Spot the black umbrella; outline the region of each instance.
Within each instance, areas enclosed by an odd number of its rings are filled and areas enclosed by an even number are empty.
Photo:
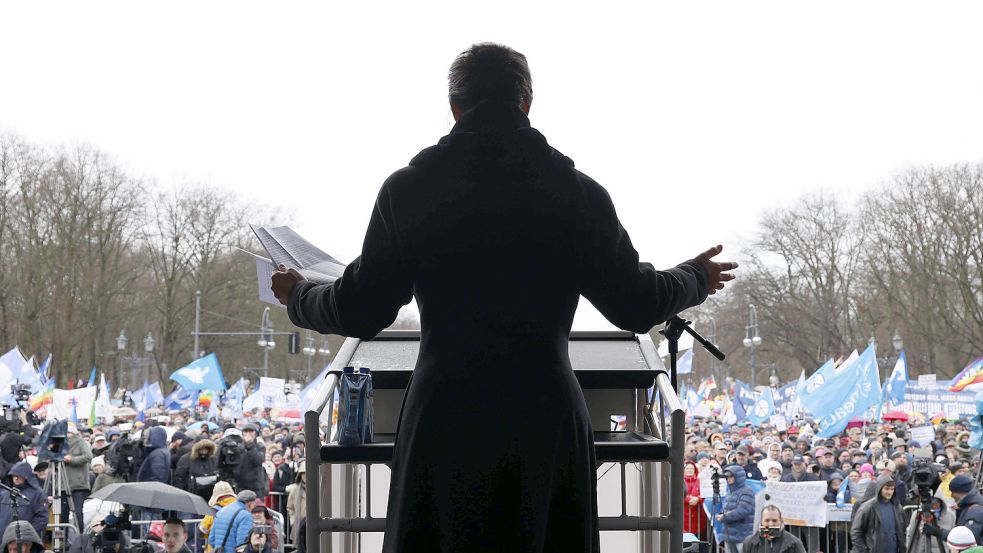
[[[171,511],[187,512],[205,515],[214,514],[214,509],[208,505],[206,501],[199,496],[160,482],[136,482],[132,483],[116,483],[108,485],[89,496],[94,499],[117,502],[122,504]]]

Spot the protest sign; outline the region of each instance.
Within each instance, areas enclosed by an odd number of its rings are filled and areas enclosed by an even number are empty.
[[[916,427],[910,429],[911,441],[915,441],[924,446],[929,444],[935,440],[935,431],[933,426],[930,425],[926,426]]]
[[[937,376],[934,374],[924,374],[918,376],[917,382],[919,387],[926,387],[931,388],[937,386]]]
[[[781,482],[767,481],[765,485],[765,493],[768,502],[779,507],[782,513],[785,524],[796,526],[825,527],[827,523],[827,504],[824,500],[828,484],[824,481],[816,482]]]
[[[827,522],[851,522],[852,509],[853,505],[846,505],[843,507],[837,507],[834,503],[827,503]]]

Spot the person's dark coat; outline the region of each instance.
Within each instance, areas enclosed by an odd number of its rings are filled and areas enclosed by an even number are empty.
[[[174,451],[171,452],[171,467],[172,471],[176,470],[177,464],[183,456],[191,452],[193,447],[196,442],[192,439],[188,437],[183,437],[180,444]]]
[[[238,490],[251,490],[255,492],[258,498],[262,499],[268,495],[270,479],[263,465],[265,458],[265,449],[259,442],[254,441],[244,445],[244,452],[236,471],[236,481],[239,486]]]
[[[894,499],[886,503],[887,508],[882,510],[881,491],[886,484],[893,483],[893,479],[886,476],[879,476],[874,484],[874,496],[863,503],[856,512],[852,521],[851,536],[854,553],[905,553],[907,544],[905,540],[906,526],[903,512],[900,506]],[[886,551],[883,542],[882,529],[885,523],[882,517],[885,510],[889,511],[894,518],[895,537],[897,545],[897,551]]]
[[[293,483],[294,477],[294,472],[287,462],[284,462],[277,466],[272,481],[272,491],[281,493],[285,493],[287,486]]]
[[[462,114],[450,134],[386,180],[373,207],[361,254],[333,284],[298,283],[288,297],[288,315],[295,325],[320,332],[369,339],[394,322],[399,308],[415,297],[421,312],[421,340],[418,358],[401,412],[395,444],[384,551],[598,551],[595,459],[592,428],[581,389],[571,369],[567,339],[581,294],[617,327],[640,333],[707,298],[708,276],[698,261],[690,261],[664,272],[640,261],[606,191],[547,143],[516,106],[485,101]],[[527,431],[531,420],[549,434]]]
[[[746,465],[739,465],[745,470],[746,478],[763,482],[764,478],[760,470],[754,462],[749,461]]]
[[[37,480],[28,462],[18,462],[8,472],[8,476],[18,476],[25,479],[25,483],[16,487],[27,499],[17,499],[18,519],[28,521],[39,535],[43,535],[48,521],[48,514],[47,497]],[[4,491],[0,495],[0,528],[5,528],[14,518],[14,502],[8,493]],[[8,479],[7,485],[13,485],[12,479]]]
[[[972,489],[958,502],[955,510],[956,518],[954,526],[965,526],[971,530],[975,535],[977,544],[983,544],[983,496],[977,489]],[[941,529],[940,536],[943,540],[948,539],[949,529]]]
[[[759,533],[755,532],[744,541],[742,553],[805,553],[805,549],[800,539],[787,531],[783,530],[782,536],[774,540],[766,540],[762,538]]]
[[[755,493],[746,483],[746,475],[744,469],[737,465],[731,465],[725,469],[734,475],[734,483],[728,485],[728,492],[723,500],[721,513],[723,526],[719,536],[720,540],[726,542],[741,543],[754,533],[755,505]]]
[[[89,476],[90,472],[90,464],[93,457],[90,445],[77,433],[71,433],[67,439],[68,447],[66,453],[71,459],[64,462],[64,470],[65,478],[63,487],[67,487],[69,491],[90,490]]]
[[[794,471],[790,471],[782,476],[780,482],[811,482],[818,481],[818,477],[812,471],[805,470],[799,475],[797,477]]]
[[[218,475],[218,447],[214,441],[203,439],[195,443],[190,453],[182,458],[181,463],[185,469],[183,489],[200,496],[207,501],[211,498],[215,483],[211,477]]]
[[[170,452],[167,446],[166,431],[163,427],[157,426],[149,428],[148,450],[140,467],[137,476],[137,482],[159,481],[166,484],[170,484]]]

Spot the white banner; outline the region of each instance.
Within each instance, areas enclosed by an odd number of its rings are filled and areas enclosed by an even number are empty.
[[[782,482],[766,481],[766,491],[767,503],[775,504],[781,510],[785,524],[796,526],[823,527],[827,526],[827,505],[825,498],[828,483],[824,481],[814,482]]]
[[[834,503],[827,503],[827,522],[851,522],[852,509],[852,505],[846,505],[843,507],[839,507]]]
[[[92,405],[96,398],[97,389],[95,385],[71,390],[53,389],[53,401],[46,406],[46,420],[61,419],[72,419],[73,408],[77,419],[88,419],[91,412]]]
[[[911,441],[917,441],[922,446],[928,446],[935,438],[936,434],[933,426],[930,425],[926,426],[916,427],[910,429]]]

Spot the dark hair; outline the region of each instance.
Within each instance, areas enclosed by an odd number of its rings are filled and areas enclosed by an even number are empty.
[[[763,517],[764,511],[773,511],[778,514],[779,518],[783,520],[783,516],[780,509],[777,505],[773,504],[767,504],[762,508],[761,513]]]
[[[493,100],[513,102],[516,106],[531,103],[532,99],[532,80],[527,61],[524,55],[504,45],[486,42],[473,45],[459,54],[451,65],[448,77],[449,91],[449,99],[463,110],[470,108],[485,100]]]
[[[171,525],[175,525],[179,526],[185,530],[186,533],[187,529],[184,521],[178,518],[171,517],[164,520],[163,526]]]

